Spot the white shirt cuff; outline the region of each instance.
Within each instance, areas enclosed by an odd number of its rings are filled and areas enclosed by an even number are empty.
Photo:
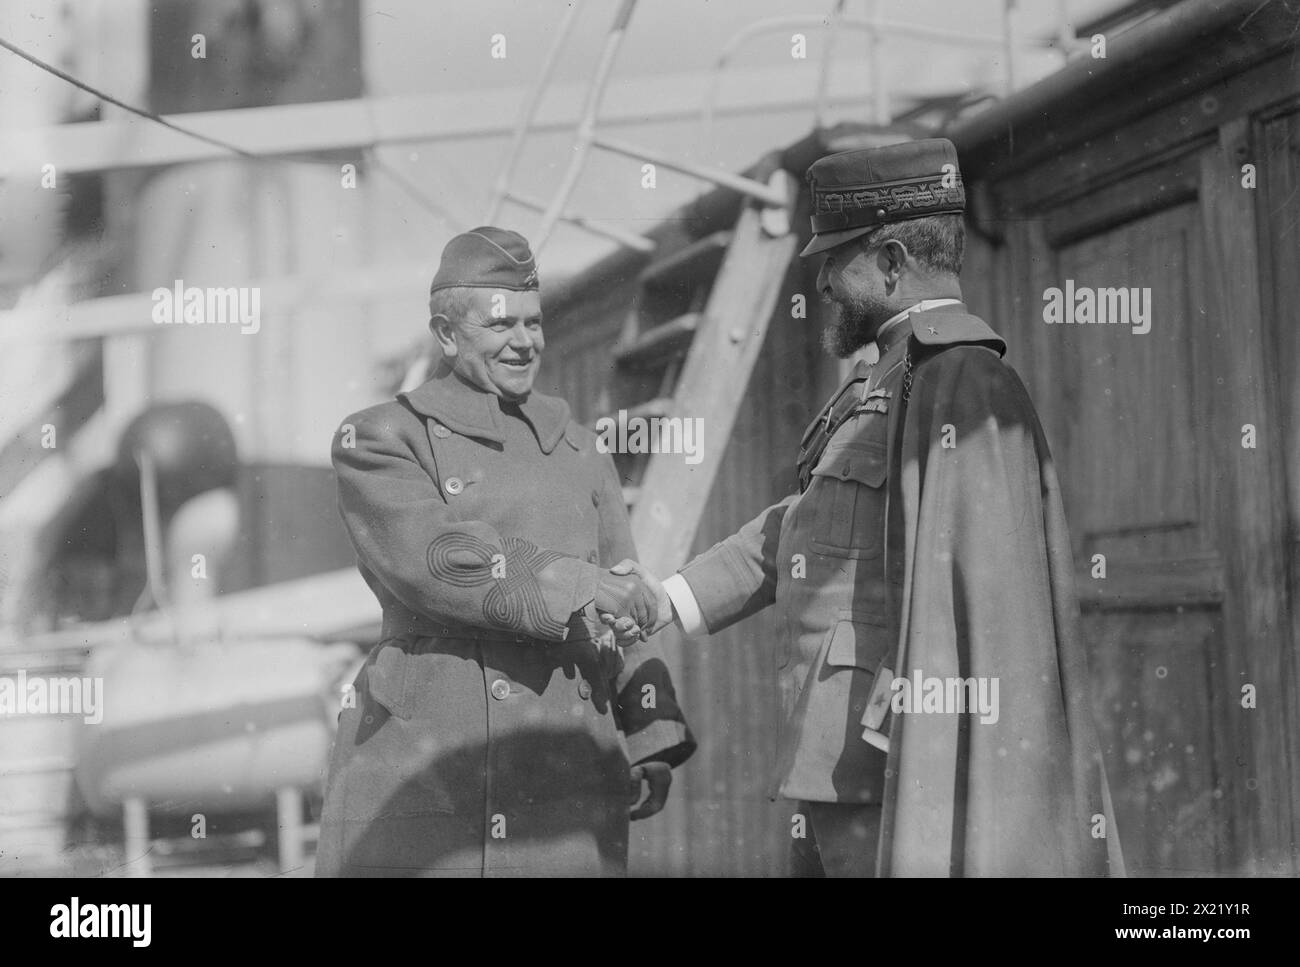
[[[687,582],[680,573],[674,573],[662,582],[663,589],[671,599],[675,612],[675,619],[685,634],[693,635],[704,627],[703,618],[696,599]]]
[[[889,753],[889,736],[870,728],[867,728],[863,730],[862,739],[874,747],[886,753]]]

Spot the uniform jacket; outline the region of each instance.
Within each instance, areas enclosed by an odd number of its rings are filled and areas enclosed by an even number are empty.
[[[891,331],[892,340],[872,367],[860,362],[804,434],[800,471],[807,488],[764,511],[734,535],[716,545],[681,569],[711,634],[771,604],[776,605],[780,636],[776,648],[781,708],[774,796],[820,802],[880,803],[884,793],[885,752],[861,740],[861,724],[879,665],[892,650],[884,551],[889,416],[902,387],[908,333],[904,324]]]
[[[555,875],[621,874],[626,865],[629,763],[656,759],[678,765],[695,749],[657,645],[651,641],[622,650],[599,644],[607,629],[576,614],[594,599],[598,571],[634,554],[626,510],[612,458],[597,451],[594,434],[574,424],[564,401],[534,393],[518,408],[447,374],[389,402],[347,417],[332,446],[341,514],[358,555],[359,569],[383,607],[383,633],[355,683],[355,707],[343,709],[327,782],[317,875],[410,875],[436,873]]]
[[[711,633],[774,602],[786,630],[779,646],[783,713],[778,793],[791,799],[883,803],[880,872],[893,875],[1098,874],[1123,871],[1110,801],[1091,717],[1068,534],[1050,453],[1027,394],[1014,371],[1001,360],[1006,343],[959,304],[911,314],[911,334],[885,351],[878,368],[901,353],[905,362],[880,384],[889,395],[843,422],[820,454],[807,489],[774,506],[682,570]],[[999,679],[997,722],[960,712],[882,713],[892,705],[894,678]],[[888,756],[863,738],[867,731],[888,733]],[[864,373],[861,367],[849,379],[849,393]],[[800,556],[806,559],[806,576],[796,577]]]

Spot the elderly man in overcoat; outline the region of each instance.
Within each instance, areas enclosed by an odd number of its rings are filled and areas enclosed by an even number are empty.
[[[1094,723],[1073,583],[1073,563],[1056,474],[1042,429],[1020,378],[1002,359],[1007,343],[961,303],[964,194],[955,147],[943,138],[828,155],[810,167],[813,236],[802,255],[823,257],[816,288],[832,307],[825,348],[846,358],[875,343],[876,360],[861,359],[805,432],[797,463],[800,489],[662,582],[658,628],[675,615],[686,631],[716,632],[771,604],[780,612],[781,730],[773,793],[798,801],[791,862],[796,875],[1106,875],[1123,871]]]
[[[597,449],[594,434],[572,421],[567,403],[532,390],[544,344],[536,265],[524,237],[482,226],[449,241],[431,288],[430,324],[443,358],[434,377],[409,393],[346,418],[332,442],[340,509],[363,575],[383,607],[382,635],[355,682],[355,700],[344,703],[326,785],[317,875],[619,875],[626,871],[629,820],[662,809],[674,767],[695,749],[657,645],[634,637],[655,622],[655,597],[637,577],[611,574],[609,565],[634,554],[626,508],[611,456]],[[614,645],[614,628],[633,631]]]

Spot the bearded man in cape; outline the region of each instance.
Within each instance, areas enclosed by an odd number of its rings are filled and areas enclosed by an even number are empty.
[[[810,167],[813,237],[801,254],[825,256],[816,286],[832,307],[826,349],[845,359],[875,343],[875,361],[862,358],[805,433],[797,463],[800,489],[654,587],[661,616],[653,631],[675,619],[686,633],[719,631],[769,605],[780,611],[781,730],[774,796],[796,800],[808,834],[792,844],[794,875],[1093,876],[1122,874],[1118,837],[1088,699],[1089,685],[1073,580],[1073,562],[1055,468],[1034,408],[1017,373],[1003,361],[1006,342],[960,302],[964,196],[955,147],[944,138],[831,154]],[[614,569],[648,574],[630,561]]]

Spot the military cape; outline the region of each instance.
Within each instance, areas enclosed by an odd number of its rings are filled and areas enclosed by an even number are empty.
[[[1089,701],[1090,689],[1074,584],[1074,567],[1059,484],[1046,439],[1022,382],[1002,358],[1006,345],[985,323],[955,304],[913,315],[909,400],[895,410],[891,427],[890,524],[887,555],[903,555],[895,612],[899,625],[894,677],[998,679],[998,718],[947,711],[891,714],[879,866],[881,876],[1123,875],[1119,841]]]

